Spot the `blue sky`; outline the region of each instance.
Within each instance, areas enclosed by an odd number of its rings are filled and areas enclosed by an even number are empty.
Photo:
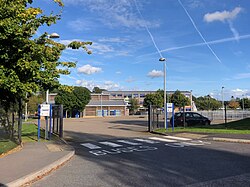
[[[81,50],[76,51],[68,49],[64,51],[61,60],[68,61],[77,61],[77,67],[71,70],[71,74],[60,78],[61,84],[74,85],[79,85],[87,87],[91,90],[95,86],[109,90],[152,90],[163,89],[163,63],[158,61],[160,57],[167,58],[167,90],[191,90],[195,96],[211,95],[217,99],[221,99],[221,91],[224,86],[225,99],[232,97],[250,97],[250,24],[250,1],[246,0],[141,0],[64,0],[65,7],[63,9],[62,19],[52,26],[40,28],[37,34],[45,32],[61,34],[59,41],[66,44],[73,40],[92,41],[93,45],[89,47],[92,51],[93,55],[88,55]],[[42,0],[35,3],[47,12],[60,10],[52,1]]]

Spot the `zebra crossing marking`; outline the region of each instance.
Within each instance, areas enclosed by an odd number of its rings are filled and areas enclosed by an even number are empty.
[[[101,144],[110,146],[115,148],[118,147],[122,147],[123,145],[118,144],[111,142],[106,141],[104,142],[98,142]]]
[[[165,143],[164,145],[169,147],[176,148],[182,148],[192,146],[200,146],[204,145],[211,144],[210,142],[205,142],[201,140],[194,140],[187,138],[183,138],[171,136],[165,136],[161,137],[154,137],[140,138],[136,138],[129,140],[120,139],[118,140],[105,141],[95,142],[95,144],[91,143],[83,143],[79,144],[91,150],[88,152],[90,153],[97,156],[108,155],[114,155],[124,153],[130,153],[134,152],[149,151],[156,150],[159,148],[145,145],[146,144],[154,144],[166,142]],[[106,146],[111,147],[110,149],[106,149],[97,144],[99,144]],[[126,145],[130,145],[127,148]]]
[[[152,140],[142,139],[137,138],[133,140],[141,142],[143,142],[151,144],[160,143],[160,142]]]
[[[98,149],[102,148],[98,146],[91,143],[81,143],[83,144],[79,144],[90,149]]]
[[[132,142],[125,140],[117,140],[117,142],[124,143],[130,145],[135,145],[133,146],[138,145],[143,145],[140,143]]]
[[[176,140],[172,140],[163,138],[155,137],[149,137],[149,139],[154,140],[162,141],[167,142],[178,142]]]
[[[164,138],[166,138],[176,140],[189,141],[193,139],[179,137],[171,136],[164,136]]]

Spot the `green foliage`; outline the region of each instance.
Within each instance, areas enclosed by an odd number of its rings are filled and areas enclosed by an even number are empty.
[[[55,98],[55,103],[58,104],[62,104],[65,111],[66,110],[71,112],[76,111],[83,111],[85,107],[89,102],[91,97],[90,95],[90,91],[86,88],[82,87],[74,87],[73,91],[70,92],[65,90],[58,93],[58,94]]]
[[[216,110],[222,107],[222,103],[213,98],[209,95],[202,97],[200,97],[196,98],[195,102],[196,106],[198,109],[199,110]]]
[[[235,101],[236,100],[231,100],[228,105],[228,107],[232,109],[236,109],[240,107],[240,106],[239,102]]]
[[[83,48],[88,54],[92,53],[85,47],[92,44],[91,42],[73,41],[69,46],[53,41],[48,33],[44,33],[40,36],[36,38],[34,35],[38,30],[40,26],[45,27],[56,23],[61,17],[61,10],[59,14],[54,14],[52,11],[50,14],[46,14],[38,7],[32,7],[33,0],[0,0],[0,79],[0,98],[1,104],[7,112],[13,104],[19,103],[19,125],[21,126],[22,102],[26,97],[26,93],[31,94],[43,90],[51,90],[60,86],[59,81],[60,75],[66,75],[70,73],[70,68],[74,68],[76,66],[76,62],[63,62],[59,61],[62,51],[68,47],[76,49]],[[62,10],[63,4],[60,0],[52,0],[58,4],[59,9]],[[20,134],[20,128],[18,130]]]
[[[244,109],[250,109],[250,99],[248,98],[243,98],[239,100],[240,106],[243,110],[243,103],[244,105]]]
[[[38,105],[44,102],[44,98],[42,94],[38,94],[40,95],[33,95],[29,98],[28,105],[28,111],[32,113],[33,113],[37,112],[38,108]]]
[[[102,89],[98,87],[94,87],[92,91],[94,93],[102,93],[104,91],[108,91],[106,89]]]
[[[131,114],[134,114],[137,109],[139,108],[139,104],[137,99],[136,98],[132,98],[129,100],[129,104],[130,104],[128,107],[130,111]]]
[[[159,108],[164,106],[164,91],[160,90],[159,90],[155,93],[151,94],[147,94],[145,97],[143,105],[146,107],[148,107],[150,105],[154,105],[158,107],[159,107]]]
[[[177,90],[171,95],[170,100],[173,104],[174,102],[174,106],[177,107],[189,106],[191,101],[190,100],[189,98],[188,98],[184,95],[178,90]]]

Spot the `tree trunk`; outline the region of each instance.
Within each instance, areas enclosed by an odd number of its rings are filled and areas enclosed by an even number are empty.
[[[12,140],[14,137],[14,133],[15,119],[14,112],[12,112],[12,125],[11,136]]]
[[[21,146],[22,144],[22,136],[21,138],[22,134],[22,107],[23,109],[22,104],[22,100],[23,99],[19,98],[18,103],[19,107],[18,108],[18,141]]]

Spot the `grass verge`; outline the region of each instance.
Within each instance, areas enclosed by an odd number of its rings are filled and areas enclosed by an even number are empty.
[[[174,132],[187,132],[206,133],[214,133],[221,134],[219,133],[234,134],[250,134],[250,118],[246,118],[241,120],[230,122],[226,124],[220,124],[208,126],[192,126],[184,128],[185,127],[176,127],[174,128]],[[158,129],[154,131],[156,132],[164,133],[167,132],[172,132],[172,128],[170,128],[166,131],[165,129]]]
[[[34,124],[25,124],[24,122],[22,129],[22,139],[23,143],[30,142],[37,142],[38,138],[37,135],[38,129],[36,125]],[[2,131],[4,130],[0,128],[0,155],[9,151],[13,149],[19,145],[14,141],[9,139],[9,137]],[[40,141],[48,141],[46,140],[45,139],[45,131],[42,129],[41,128],[40,135]],[[58,140],[58,137],[53,135],[52,136],[52,140]]]

